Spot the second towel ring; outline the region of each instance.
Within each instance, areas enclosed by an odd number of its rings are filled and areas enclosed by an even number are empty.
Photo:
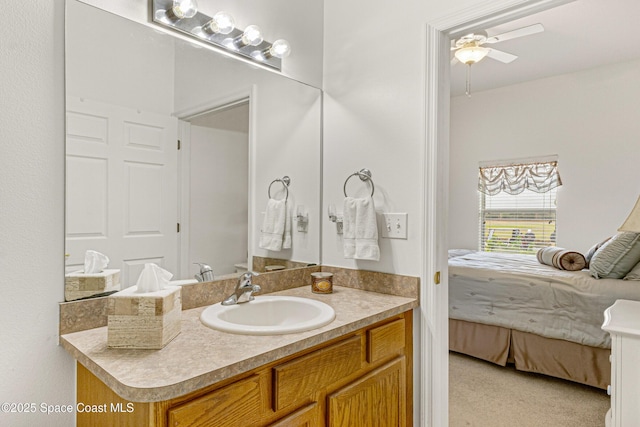
[[[285,176],[282,178],[278,178],[272,181],[269,186],[268,189],[268,196],[270,200],[271,198],[270,190],[272,185],[276,182],[281,182],[286,192],[285,199],[283,200],[287,201],[288,199],[288,187],[290,184],[290,178],[289,176]]]
[[[351,177],[355,176],[359,177],[361,181],[369,181],[371,184],[372,188],[371,197],[373,197],[375,189],[374,183],[373,183],[371,171],[365,168],[364,168],[359,171],[353,173],[353,174],[349,175],[345,181],[343,188],[343,192],[346,198],[347,196],[346,187],[347,183]]]

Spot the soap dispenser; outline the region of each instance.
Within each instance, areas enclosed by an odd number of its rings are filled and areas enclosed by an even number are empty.
[[[208,265],[203,263],[199,263],[197,262],[193,264],[196,264],[200,266],[200,272],[194,276],[197,281],[200,282],[205,282],[214,280],[214,274],[212,268]]]

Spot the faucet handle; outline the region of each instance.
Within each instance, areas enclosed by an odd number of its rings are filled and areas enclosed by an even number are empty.
[[[245,280],[249,280],[253,277],[258,276],[261,274],[251,271],[246,271],[239,276],[240,279]]]
[[[254,276],[258,276],[260,274],[250,271],[248,271],[241,274],[238,279],[238,287],[250,286],[252,285],[251,281]]]

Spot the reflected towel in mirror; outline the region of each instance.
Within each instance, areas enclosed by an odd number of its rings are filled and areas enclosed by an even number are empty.
[[[266,209],[260,237],[259,248],[275,251],[291,248],[291,214],[287,200],[281,200],[269,199]]]

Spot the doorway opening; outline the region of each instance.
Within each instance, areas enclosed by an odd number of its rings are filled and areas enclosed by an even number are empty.
[[[532,0],[523,2],[516,0],[499,0],[480,8],[476,6],[450,14],[443,18],[427,23],[426,30],[425,85],[425,143],[426,147],[424,161],[424,232],[426,236],[424,251],[426,255],[421,277],[425,279],[420,298],[422,317],[420,332],[421,357],[420,362],[421,381],[420,386],[420,420],[423,425],[448,425],[448,281],[447,253],[448,245],[447,229],[448,225],[449,185],[448,168],[449,160],[450,90],[450,57],[451,40],[475,30],[488,28],[564,4],[568,0]],[[441,279],[437,285],[434,276]]]
[[[249,97],[239,99],[193,113],[180,118],[180,198],[179,215],[181,219],[180,242],[180,262],[183,276],[194,277],[200,270],[199,262],[212,267],[216,279],[247,268],[249,253],[249,222],[250,118]]]

